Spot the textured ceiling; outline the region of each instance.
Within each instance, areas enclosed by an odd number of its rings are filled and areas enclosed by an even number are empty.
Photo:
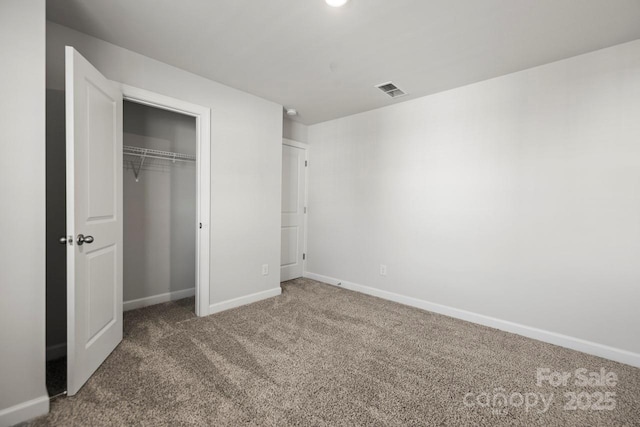
[[[306,124],[313,124],[464,85],[640,38],[640,0],[352,0],[343,9],[330,8],[321,0],[47,0],[48,19],[123,47],[222,83],[298,110],[300,115],[295,119]],[[373,86],[391,80],[410,94],[393,101]]]

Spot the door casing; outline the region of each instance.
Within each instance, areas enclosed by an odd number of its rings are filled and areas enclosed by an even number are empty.
[[[196,213],[196,260],[195,307],[196,315],[201,317],[209,315],[210,299],[210,212],[211,196],[210,192],[211,184],[211,112],[210,108],[205,107],[121,83],[114,82],[122,91],[124,100],[133,102],[194,117],[196,121]]]

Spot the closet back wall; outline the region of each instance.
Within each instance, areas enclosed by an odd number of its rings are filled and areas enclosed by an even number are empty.
[[[173,164],[166,162],[161,166],[148,159],[149,168],[143,166],[137,183],[133,171],[128,163],[132,161],[137,165],[140,159],[130,156],[124,156],[124,288],[123,293],[126,310],[128,301],[194,289],[195,283],[196,163],[177,162]],[[130,102],[124,102],[124,145],[134,146],[196,155],[196,127],[195,118]],[[188,296],[183,292],[179,292],[178,296]]]

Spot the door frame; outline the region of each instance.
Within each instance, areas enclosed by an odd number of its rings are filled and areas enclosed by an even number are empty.
[[[211,181],[211,109],[203,106],[191,103],[121,83],[114,82],[121,90],[124,100],[133,102],[194,117],[196,121],[196,166],[197,170],[196,189],[196,221],[194,225],[197,231],[196,238],[195,313],[200,317],[209,315],[210,297],[210,227],[211,197],[210,193]]]
[[[303,221],[304,230],[303,237],[303,252],[305,255],[302,262],[302,277],[305,277],[307,270],[306,266],[307,264],[307,249],[308,217],[309,208],[308,203],[308,196],[309,176],[308,171],[310,166],[309,159],[310,144],[284,138],[282,144],[285,145],[305,150],[305,160],[306,164],[304,172],[305,176],[304,199],[304,206],[306,210]],[[282,221],[281,226],[282,228]]]

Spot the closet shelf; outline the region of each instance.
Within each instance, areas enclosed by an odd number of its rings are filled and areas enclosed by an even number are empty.
[[[139,176],[146,159],[156,159],[173,162],[196,162],[196,156],[192,155],[152,149],[130,146],[123,146],[123,155],[138,157],[140,159],[136,167],[134,159],[129,162],[134,174],[135,180],[137,183],[139,180]]]
[[[187,154],[171,152],[138,147],[130,146],[123,146],[123,153],[126,155],[137,156],[142,158],[146,157],[172,161],[195,162],[196,160],[196,156]]]

